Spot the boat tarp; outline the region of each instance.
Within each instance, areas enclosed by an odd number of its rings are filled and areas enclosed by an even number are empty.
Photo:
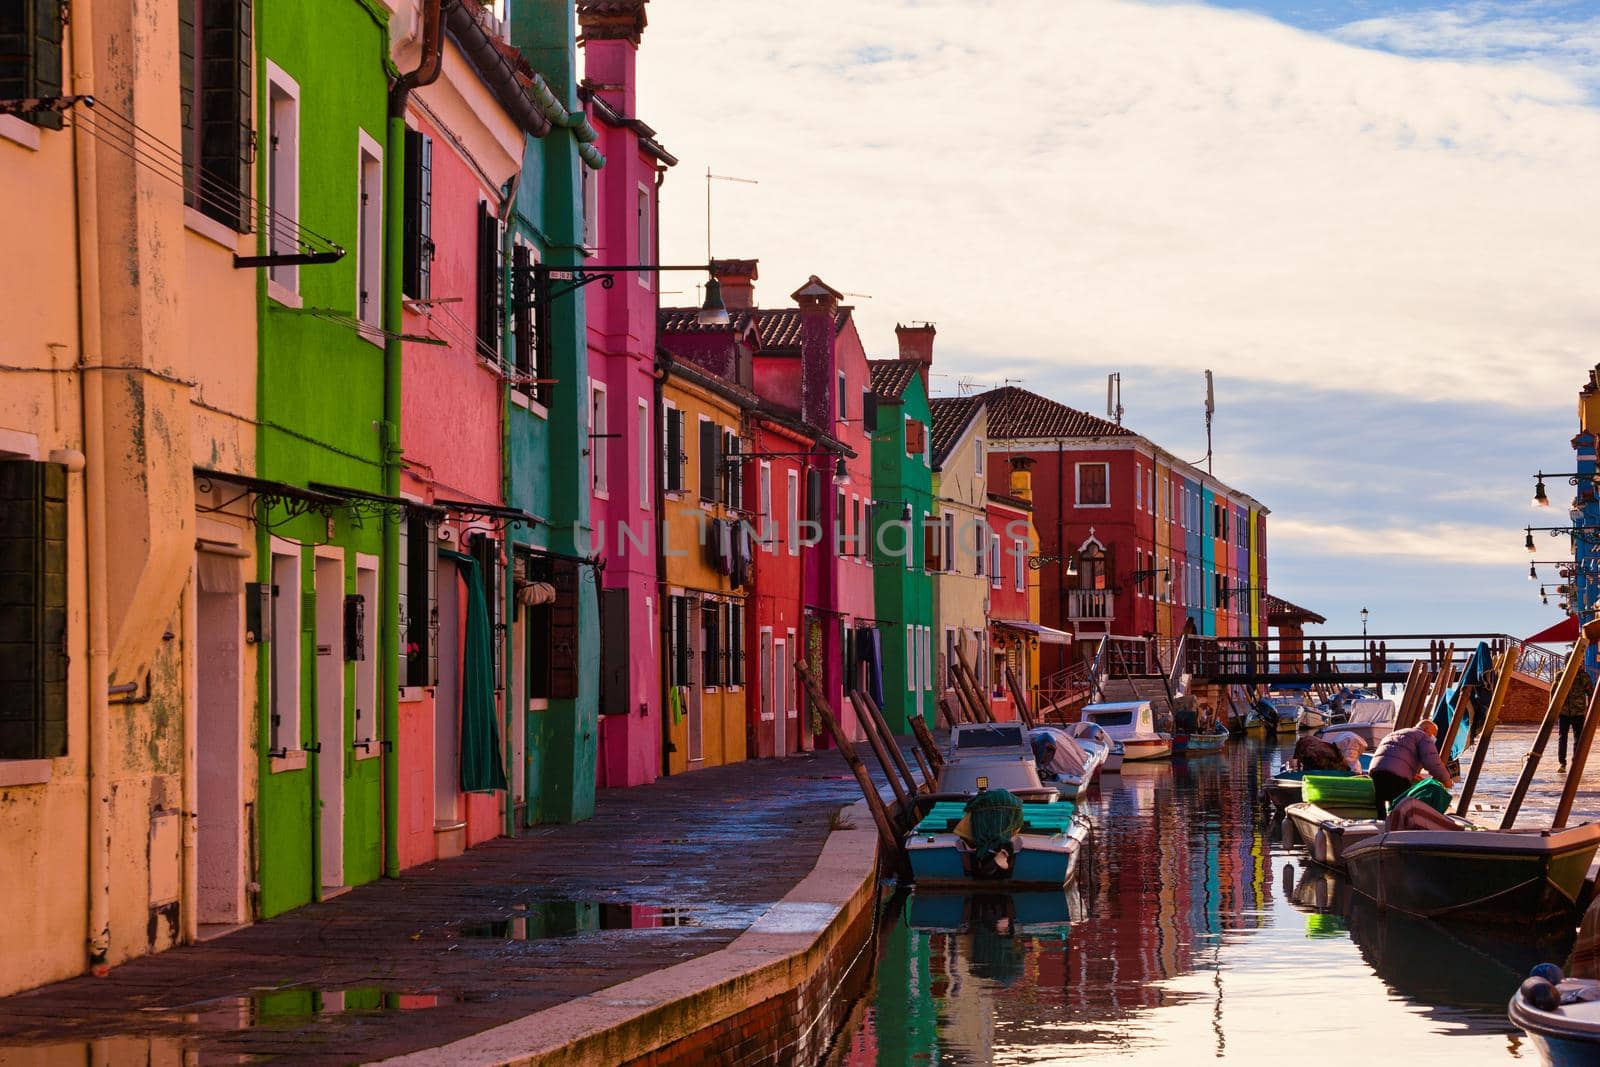
[[[1449,790],[1439,781],[1430,777],[1418,781],[1391,803],[1391,810],[1398,808],[1401,803],[1408,799],[1416,799],[1426,803],[1440,813],[1448,813],[1451,796]]]
[[[506,790],[507,782],[502,761],[496,710],[494,656],[487,602],[479,561],[471,555],[441,550],[440,557],[452,560],[460,570],[468,591],[464,659],[462,674],[460,744],[460,787],[465,793]]]
[[[1454,739],[1449,753],[1441,753],[1447,761],[1458,760],[1481,724],[1491,696],[1487,683],[1493,667],[1492,655],[1487,642],[1480,642],[1465,666],[1460,677],[1441,699],[1432,717],[1438,728],[1441,745],[1457,709],[1458,702],[1464,691],[1471,690],[1471,706]]]
[[[1378,725],[1394,722],[1398,713],[1393,700],[1384,699],[1380,700],[1358,700],[1347,705],[1348,719],[1343,725]]]
[[[1029,732],[1029,740],[1032,746],[1041,776],[1049,775],[1074,778],[1081,776],[1087,764],[1088,757],[1074,738],[1063,729],[1048,727],[1037,727]]]
[[[1302,780],[1302,797],[1305,802],[1325,807],[1376,807],[1376,797],[1372,779],[1367,776],[1308,774]]]
[[[990,859],[1022,829],[1024,822],[1024,810],[1021,800],[1005,789],[996,789],[978,793],[965,806],[965,816],[955,830],[971,847],[979,863]]]

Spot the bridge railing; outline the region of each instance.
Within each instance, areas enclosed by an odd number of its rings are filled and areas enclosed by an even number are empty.
[[[1244,682],[1281,680],[1335,684],[1341,681],[1402,681],[1413,661],[1422,660],[1438,671],[1447,654],[1458,667],[1471,656],[1483,641],[1497,654],[1509,648],[1517,650],[1519,671],[1552,678],[1565,658],[1505,634],[1465,633],[1461,634],[1336,635],[1301,638],[1276,635],[1261,637],[1189,637],[1185,649],[1189,672],[1195,678]]]

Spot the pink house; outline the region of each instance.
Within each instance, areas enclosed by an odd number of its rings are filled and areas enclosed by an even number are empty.
[[[596,540],[594,549],[601,557],[601,683],[596,780],[599,787],[623,787],[654,781],[662,767],[661,684],[657,631],[655,536],[654,364],[659,275],[640,272],[619,274],[612,289],[593,284],[586,291],[591,516]],[[599,172],[585,171],[585,244],[597,265],[625,265],[658,263],[658,181],[677,160],[656,141],[652,129],[636,118],[636,57],[646,18],[643,4],[579,3],[578,16],[586,70],[580,93],[607,164]]]

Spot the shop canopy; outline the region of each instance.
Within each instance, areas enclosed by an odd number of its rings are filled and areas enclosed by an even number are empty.
[[[1072,641],[1069,633],[1027,621],[999,620],[992,620],[994,625],[1005,628],[1029,634],[1035,637],[1043,644],[1068,644]]]
[[[1577,641],[1579,632],[1577,616],[1568,615],[1561,621],[1526,639],[1526,643],[1546,645],[1569,644]]]

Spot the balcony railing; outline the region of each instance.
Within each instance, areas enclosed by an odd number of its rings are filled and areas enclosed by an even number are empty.
[[[1114,619],[1114,590],[1095,590],[1073,589],[1067,591],[1068,619],[1073,622],[1108,622]]]

